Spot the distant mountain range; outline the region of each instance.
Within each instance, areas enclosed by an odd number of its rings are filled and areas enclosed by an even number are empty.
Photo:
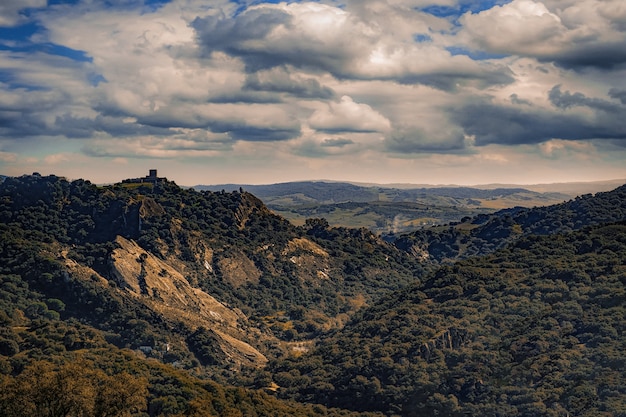
[[[364,227],[381,234],[395,234],[417,230],[423,227],[457,221],[464,217],[490,213],[500,209],[515,207],[534,207],[560,203],[581,194],[575,191],[606,191],[607,187],[617,183],[611,189],[624,183],[615,181],[527,186],[529,187],[488,185],[481,187],[441,186],[381,185],[318,181],[304,181],[262,185],[223,184],[219,185],[196,185],[193,189],[217,192],[226,191],[245,190],[259,197],[271,210],[300,226],[307,218],[323,217],[333,226]]]
[[[279,183],[262,185],[234,184],[198,185],[192,187],[199,190],[221,191],[219,190],[232,191],[243,189],[249,191],[261,198],[305,194],[319,203],[354,201],[369,201],[379,193],[395,192],[393,190],[407,190],[422,193],[454,196],[457,194],[453,190],[466,190],[465,195],[473,190],[480,190],[484,191],[500,189],[505,190],[531,191],[538,193],[553,193],[565,195],[571,198],[579,195],[612,190],[626,183],[626,179],[616,179],[600,181],[552,183],[538,184],[486,184],[469,186],[422,184],[409,184],[405,183],[383,184],[333,181],[303,181]],[[330,195],[337,196],[340,191],[349,192],[339,201],[330,201],[325,199]],[[506,195],[513,192],[507,191]]]
[[[438,186],[418,187],[414,186],[394,187],[379,185],[359,185],[342,182],[305,181],[260,185],[247,185],[233,184],[211,185],[197,185],[192,188],[199,190],[207,190],[217,192],[222,190],[231,191],[242,189],[252,193],[270,204],[292,205],[312,203],[319,204],[328,204],[350,202],[372,202],[376,201],[397,202],[421,202],[420,200],[435,196],[461,200],[466,199],[494,199],[524,194],[537,197],[541,196],[548,199],[561,199],[570,197],[569,194],[556,192],[546,193],[533,192],[526,188],[512,187],[485,188],[452,186],[442,187]],[[528,195],[525,199],[530,199]]]

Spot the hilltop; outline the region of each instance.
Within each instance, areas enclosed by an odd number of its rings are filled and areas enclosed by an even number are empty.
[[[545,207],[527,208],[518,207],[502,210],[490,215],[480,215],[473,218],[467,217],[444,226],[423,229],[399,237],[395,242],[396,246],[405,250],[426,261],[441,262],[450,262],[478,255],[488,254],[524,236],[533,235],[543,235],[572,232],[588,226],[620,221],[626,218],[626,185],[622,185],[614,190],[595,194],[586,194],[562,203]]]

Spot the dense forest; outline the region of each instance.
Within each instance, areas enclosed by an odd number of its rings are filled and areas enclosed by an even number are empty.
[[[417,416],[426,415],[579,416],[626,416],[626,338],[626,222],[563,235],[526,237],[507,248],[482,258],[474,258],[441,268],[422,283],[408,288],[359,313],[343,330],[323,339],[312,353],[301,358],[275,362],[269,368],[285,397],[366,411],[380,411],[388,415]]]
[[[311,218],[298,227],[271,212],[256,196],[242,190],[213,192],[182,188],[167,180],[98,186],[87,181],[36,175],[4,178],[0,185],[0,416],[254,416],[583,415],[626,416],[625,324],[626,276],[626,186],[611,192],[583,196],[559,205],[532,209],[518,208],[461,219],[453,223],[400,236],[390,244],[366,229],[331,227],[324,218]]]

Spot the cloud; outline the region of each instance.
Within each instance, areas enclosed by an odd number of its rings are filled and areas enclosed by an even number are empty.
[[[506,168],[523,156],[524,164],[550,162],[566,173],[576,169],[587,144],[594,145],[587,172],[624,172],[626,107],[624,45],[626,10],[622,0],[335,0],[280,2],[215,0],[115,1],[42,2],[6,0],[0,6],[0,16],[12,29],[0,30],[0,158],[13,172],[42,163],[47,155],[70,157],[56,168],[101,170],[114,181],[121,173],[107,170],[111,160],[128,161],[127,170],[157,158],[160,164],[211,173],[211,178],[244,177],[253,167],[255,180],[335,176],[339,179],[371,176],[370,181],[414,178],[418,175],[453,176],[466,181],[498,173],[507,177]]]
[[[89,138],[99,133],[106,133],[112,136],[123,136],[158,135],[163,136],[172,134],[172,131],[166,128],[150,126],[136,123],[136,119],[125,120],[121,118],[98,115],[94,118],[80,117],[76,117],[69,114],[66,114],[55,117],[54,125],[47,128],[47,134],[61,134],[69,138]]]
[[[513,104],[520,105],[532,105],[532,104],[529,100],[521,99],[517,93],[514,93],[510,95],[510,99]]]
[[[18,157],[18,154],[9,152],[4,152],[0,151],[0,162],[13,162],[17,161]]]
[[[626,109],[600,99],[591,99],[580,93],[562,93],[558,85],[549,92],[549,99],[556,109],[534,107],[497,103],[489,99],[473,100],[450,110],[452,120],[464,129],[465,133],[475,137],[475,144],[480,147],[489,144],[498,144],[515,145],[547,142],[553,139],[573,140],[609,139],[626,142]]]
[[[475,62],[463,56],[453,56],[442,46],[414,42],[415,25],[422,26],[428,31],[427,18],[411,8],[394,8],[379,4],[380,13],[372,13],[371,9],[351,5],[347,10],[318,3],[295,3],[265,4],[251,7],[236,16],[214,15],[195,19],[192,25],[207,56],[216,51],[221,51],[241,58],[246,64],[247,71],[251,73],[286,65],[315,73],[329,73],[340,79],[391,80],[408,84],[421,83],[444,89],[453,89],[458,85],[476,80],[481,89],[488,85],[509,83],[513,80],[506,68],[489,63]],[[410,21],[413,25],[413,33],[407,27]],[[405,27],[401,31],[395,27]]]
[[[611,88],[609,92],[609,96],[612,98],[620,100],[623,105],[626,105],[626,90],[622,90],[615,88]]]
[[[212,126],[212,131],[219,132],[228,133],[232,138],[236,140],[265,142],[282,141],[297,138],[301,133],[299,128],[295,126],[291,127],[258,127],[245,124],[238,125],[233,123],[217,123]]]
[[[208,52],[220,50],[242,58],[251,72],[287,64],[300,68],[328,71],[334,74],[346,73],[346,68],[360,53],[361,49],[369,49],[368,44],[373,41],[373,34],[368,34],[368,28],[342,9],[318,3],[284,3],[279,5],[267,4],[251,7],[234,17],[222,15],[197,18],[192,25],[197,32],[202,45]]]
[[[289,72],[285,67],[276,67],[269,70],[256,72],[248,75],[243,89],[247,90],[269,92],[281,94],[284,93],[300,98],[307,99],[331,99],[335,95],[332,89],[321,85],[319,81],[313,78],[304,77],[303,75]]]
[[[458,19],[462,27],[459,33],[459,39],[472,48],[493,53],[534,57],[545,62],[554,62],[563,67],[574,69],[588,67],[607,69],[626,64],[626,32],[624,6],[622,0],[608,0],[600,2],[596,0],[564,1],[548,0],[541,2],[530,0],[513,0],[512,2],[476,13],[468,12]]]
[[[182,130],[167,137],[142,136],[122,138],[110,137],[103,137],[90,140],[85,143],[82,148],[82,153],[88,156],[100,158],[104,157],[122,160],[126,158],[174,158],[212,156],[220,152],[232,149],[233,140],[225,134],[214,134],[200,130]]]
[[[57,165],[66,163],[71,160],[71,156],[67,154],[60,153],[58,154],[51,154],[44,157],[44,161],[46,164],[53,165]]]
[[[25,15],[19,12],[27,8],[37,8],[46,6],[46,0],[3,0],[0,4],[0,27],[8,27],[15,26],[26,21],[27,19]]]
[[[569,91],[561,92],[561,86],[557,85],[551,89],[548,96],[551,103],[561,109],[567,109],[575,107],[587,107],[611,114],[617,116],[626,116],[626,107],[617,105],[609,101],[586,97],[583,93],[577,92],[572,94]]]
[[[309,125],[314,129],[326,132],[382,132],[386,131],[390,128],[390,124],[389,120],[374,110],[368,105],[354,102],[352,98],[344,95],[338,102],[329,102],[327,106],[314,112],[308,121]]]
[[[335,147],[342,148],[349,145],[353,145],[355,143],[353,140],[342,138],[335,139],[327,138],[320,145],[320,146],[325,147]]]
[[[402,154],[429,153],[451,153],[462,152],[466,147],[466,141],[462,130],[456,127],[443,126],[439,126],[439,129],[434,129],[427,131],[423,128],[414,125],[412,126],[403,126],[396,129],[385,141],[387,149],[392,152]]]
[[[596,156],[596,150],[592,143],[584,142],[574,142],[556,139],[539,144],[539,148],[542,154],[547,158],[556,159],[562,158],[565,156],[576,156],[582,159],[588,159]]]

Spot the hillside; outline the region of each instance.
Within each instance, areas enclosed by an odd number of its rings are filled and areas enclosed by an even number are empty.
[[[480,215],[473,218],[467,217],[460,222],[454,222],[448,225],[422,229],[402,236],[395,241],[395,245],[421,259],[437,263],[449,262],[474,256],[488,254],[524,236],[533,235],[544,235],[558,233],[565,233],[589,226],[618,221],[626,219],[626,186],[621,186],[612,191],[583,195],[559,204],[531,209],[519,207],[502,210],[490,215]]]
[[[66,361],[84,360],[86,379],[91,372],[103,380],[127,371],[130,379],[148,390],[143,402],[150,415],[170,415],[189,410],[196,396],[161,393],[183,383],[202,398],[225,394],[224,406],[242,410],[251,401],[260,403],[262,409],[295,410],[303,415],[317,415],[332,411],[288,404],[242,391],[240,406],[225,387],[205,386],[198,380],[183,381],[186,373],[224,383],[242,381],[254,387],[253,372],[272,358],[293,354],[299,345],[345,323],[353,312],[383,295],[414,281],[422,269],[417,262],[365,230],[334,229],[320,219],[298,228],[270,212],[261,201],[247,192],[215,193],[183,189],[171,182],[123,183],[100,187],[83,180],[68,181],[61,177],[33,175],[6,179],[0,185],[0,276],[2,280],[0,310],[3,327],[0,336],[0,376],[8,394],[0,397],[0,414],[9,407],[21,384],[44,384],[35,369],[45,368],[50,378],[80,371],[65,367]],[[171,380],[165,388],[160,388],[158,374],[165,372],[154,363],[165,363]],[[8,415],[33,415],[31,409],[12,409]],[[109,361],[128,361],[110,368]],[[42,359],[51,365],[35,365]],[[98,415],[92,408],[86,415]]]
[[[284,397],[365,411],[375,411],[407,417],[430,415],[453,416],[505,415],[510,416],[623,416],[626,412],[625,314],[626,310],[626,222],[567,234],[523,237],[514,245],[485,257],[469,259],[440,269],[418,285],[414,285],[361,312],[340,332],[323,340],[313,352],[301,358],[271,363],[270,370]]]
[[[195,358],[203,365],[215,365],[232,370],[263,365],[267,356],[286,354],[289,342],[309,339],[344,323],[354,311],[384,294],[413,282],[422,269],[418,262],[365,230],[336,229],[321,221],[312,221],[300,228],[271,213],[255,196],[245,192],[215,193],[183,189],[171,182],[135,184],[129,183],[100,187],[83,180],[69,182],[61,177],[33,175],[6,179],[0,186],[0,220],[4,237],[1,255],[4,262],[3,274],[16,275],[32,288],[51,298],[60,299],[66,306],[63,318],[75,318],[108,333],[119,347],[138,348],[143,345],[152,346],[176,339],[187,367]],[[213,343],[212,353],[200,352],[197,338]],[[85,310],[86,296],[94,309]],[[126,323],[138,320],[136,329]]]

